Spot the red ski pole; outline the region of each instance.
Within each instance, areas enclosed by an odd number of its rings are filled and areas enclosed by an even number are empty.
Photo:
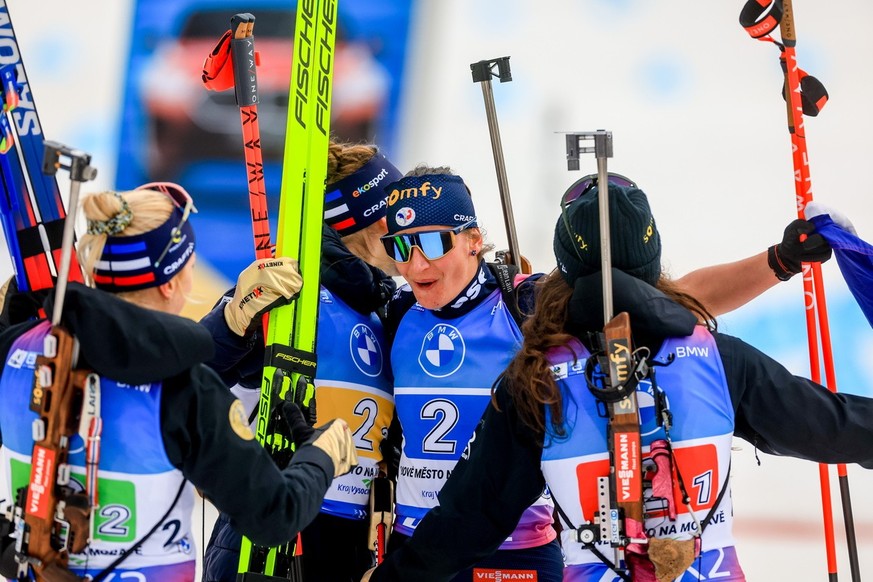
[[[254,46],[253,30],[255,17],[247,12],[232,16],[230,30],[225,33],[205,61],[201,79],[208,90],[223,91],[233,87],[240,111],[255,251],[256,258],[271,258],[271,245],[257,107],[259,101],[256,70],[259,58]],[[264,337],[266,338],[268,315],[263,318]]]
[[[258,117],[257,106],[259,100],[256,69],[259,64],[259,55],[255,50],[253,31],[255,16],[249,13],[240,13],[231,17],[231,29],[225,33],[205,61],[201,79],[208,90],[224,91],[233,87],[240,114],[247,174],[255,254],[257,259],[270,258],[272,254]],[[302,540],[299,532],[293,541],[292,564],[287,564],[289,580],[302,580]],[[269,312],[262,317],[263,337],[266,344],[268,336]]]
[[[758,39],[772,42],[781,50],[780,61],[785,76],[784,95],[787,107],[788,128],[791,136],[797,215],[804,219],[804,208],[812,199],[812,189],[803,115],[816,116],[828,99],[827,92],[818,80],[808,75],[797,66],[796,51],[796,34],[793,13],[792,0],[749,0],[743,10],[739,19],[751,36]],[[824,286],[820,263],[804,263],[803,268],[803,285],[811,379],[822,384],[820,362],[824,363],[826,386],[833,392],[837,391]],[[833,517],[828,465],[820,464],[819,471],[822,495],[823,520],[829,580],[837,581],[837,571]],[[858,555],[850,493],[845,463],[837,465],[852,578],[855,582],[860,580]],[[778,24],[782,42],[778,43],[769,36]],[[820,332],[822,352],[819,356],[818,331]]]

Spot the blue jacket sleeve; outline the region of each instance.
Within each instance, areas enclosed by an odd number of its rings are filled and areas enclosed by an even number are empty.
[[[215,356],[204,363],[218,373],[225,385],[229,387],[240,384],[248,388],[260,388],[264,357],[263,336],[260,328],[250,335],[245,337],[238,336],[228,327],[224,315],[224,307],[233,295],[234,289],[230,289],[210,312],[203,317],[200,322],[211,333],[215,346]]]

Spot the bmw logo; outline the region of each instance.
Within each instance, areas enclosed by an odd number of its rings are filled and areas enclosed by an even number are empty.
[[[367,326],[363,324],[356,324],[352,330],[350,336],[350,348],[352,359],[359,370],[364,374],[371,377],[376,377],[381,373],[383,362],[381,347],[377,338],[373,331]]]
[[[423,370],[431,377],[442,378],[451,375],[461,367],[465,357],[465,344],[462,336],[458,329],[453,326],[445,324],[437,324],[425,335],[419,356],[419,362]]]

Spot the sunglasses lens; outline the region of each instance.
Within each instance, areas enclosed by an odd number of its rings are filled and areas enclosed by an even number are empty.
[[[594,176],[588,176],[581,179],[572,185],[565,193],[563,199],[563,204],[569,204],[577,199],[591,188],[594,183]]]
[[[437,232],[427,232],[419,234],[419,247],[425,256],[430,260],[435,260],[441,258],[453,248],[454,244],[454,239],[452,233],[448,231],[439,231]]]
[[[582,178],[568,188],[562,199],[562,203],[566,206],[588,192],[592,187],[596,185],[597,175],[590,175]],[[635,188],[636,184],[627,177],[618,174],[608,173],[608,180],[609,184],[617,186]]]
[[[395,262],[405,262],[409,260],[411,247],[409,243],[408,236],[402,235],[398,235],[381,239],[387,253]]]
[[[436,260],[447,254],[454,246],[454,239],[452,231],[433,231],[411,234],[390,236],[381,239],[387,253],[394,261],[404,263],[410,261],[413,247],[418,247],[427,260]]]
[[[635,183],[629,179],[623,176],[616,174],[608,174],[608,180],[609,184],[623,187],[632,188],[636,187]]]

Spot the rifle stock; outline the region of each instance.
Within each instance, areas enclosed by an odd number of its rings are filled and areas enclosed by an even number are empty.
[[[618,508],[622,515],[619,540],[612,539],[613,545],[625,546],[632,543],[645,543],[646,538],[644,530],[642,458],[638,405],[635,389],[631,389],[624,397],[608,406],[609,416],[608,441],[610,460],[610,494],[613,507]],[[605,355],[609,371],[609,388],[615,390],[627,382],[634,367],[630,319],[625,311],[613,317],[604,327]]]
[[[38,356],[30,407],[39,417],[34,424],[34,443],[29,484],[25,494],[18,495],[24,521],[17,549],[18,561],[24,568],[29,562],[36,574],[36,580],[48,582],[77,582],[81,579],[68,570],[69,553],[82,553],[89,543],[91,509],[88,497],[82,492],[75,492],[70,486],[70,467],[67,463],[70,440],[78,431],[88,372],[72,369],[78,350],[76,339],[60,326],[55,325],[45,339],[44,355]]]

